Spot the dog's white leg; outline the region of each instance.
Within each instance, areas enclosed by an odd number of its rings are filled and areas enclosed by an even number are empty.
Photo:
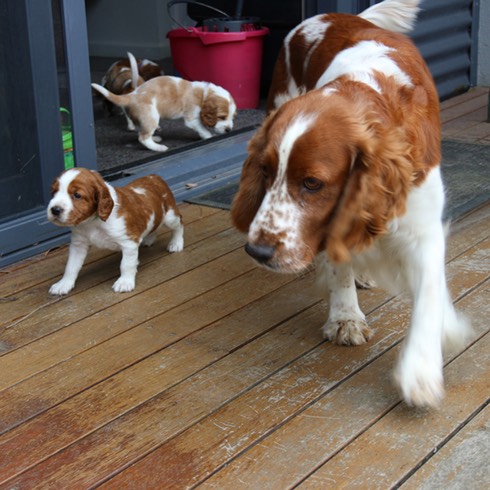
[[[372,332],[367,323],[364,315],[359,308],[354,274],[350,263],[337,265],[331,263],[326,256],[322,254],[316,260],[318,279],[318,283],[328,298],[329,302],[329,313],[327,321],[322,330],[324,337],[339,344],[348,345],[359,345],[364,343],[372,337]]]
[[[459,318],[454,309],[446,284],[444,259],[445,255],[445,235],[441,219],[443,203],[443,191],[439,168],[431,172],[422,186],[409,197],[407,204],[407,215],[402,221],[401,227],[405,227],[409,240],[405,235],[405,242],[408,246],[399,248],[399,258],[402,265],[402,271],[413,297],[413,307],[411,323],[395,373],[395,379],[406,402],[418,406],[436,407],[444,396],[442,344],[446,342],[451,344],[462,343],[468,331],[467,324]]]
[[[133,290],[135,286],[135,279],[137,271],[138,261],[138,244],[133,242],[127,244],[122,247],[122,258],[120,266],[120,270],[121,274],[117,281],[113,285],[112,289],[116,292],[129,292]]]
[[[164,224],[172,230],[172,234],[171,239],[167,247],[168,252],[178,252],[183,250],[184,246],[184,227],[182,223],[181,219],[171,208],[165,216],[164,220]]]
[[[164,152],[168,150],[167,145],[159,144],[155,140],[161,141],[160,137],[153,138],[153,135],[159,126],[160,116],[156,106],[156,101],[153,101],[147,112],[139,118],[139,133],[138,138],[141,144],[153,151]]]
[[[162,152],[168,151],[168,147],[165,145],[156,143],[153,139],[152,137],[152,133],[142,133],[140,132],[139,136],[139,140],[141,144],[142,144],[147,148],[153,151]]]
[[[436,407],[444,396],[443,377],[442,340],[444,311],[445,307],[452,310],[452,305],[446,305],[444,266],[444,239],[441,225],[438,230],[418,239],[418,243],[414,244],[405,251],[404,271],[408,278],[408,282],[413,296],[413,308],[411,322],[395,373],[395,378],[404,399],[409,405]]]
[[[456,311],[453,305],[446,283],[445,282],[443,291],[444,295],[443,300],[443,335],[442,342],[444,351],[453,352],[461,348],[466,342],[472,331],[470,323],[466,317],[460,313]]]
[[[51,286],[48,292],[53,295],[62,295],[66,294],[72,290],[74,286],[79,273],[82,267],[88,252],[89,247],[89,243],[84,240],[82,240],[74,234],[69,247],[69,255],[63,276],[61,280]]]
[[[122,110],[127,122],[127,130],[130,131],[135,131],[136,129],[135,125],[131,118],[128,115],[126,111],[122,108]]]
[[[213,135],[207,128],[205,128],[197,118],[194,118],[192,119],[185,120],[185,125],[198,133],[201,139],[208,139],[214,136]]]

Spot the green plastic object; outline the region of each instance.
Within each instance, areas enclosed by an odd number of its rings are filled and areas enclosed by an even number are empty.
[[[60,109],[61,114],[62,128],[62,137],[64,156],[64,166],[65,170],[72,168],[74,168],[73,140],[71,128],[71,116],[69,111],[66,108],[62,107]]]

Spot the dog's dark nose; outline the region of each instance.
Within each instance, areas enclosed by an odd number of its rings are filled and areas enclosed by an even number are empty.
[[[58,215],[62,214],[63,209],[61,207],[57,206],[53,206],[51,209],[51,213],[55,216],[60,216]]]
[[[231,128],[230,127],[226,127],[225,130],[226,134],[227,133],[231,131]]]
[[[260,263],[264,263],[270,260],[273,256],[275,251],[274,247],[262,245],[253,245],[248,242],[245,246],[245,251],[252,257]]]

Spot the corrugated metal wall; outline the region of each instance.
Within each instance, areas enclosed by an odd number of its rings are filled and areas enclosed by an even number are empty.
[[[444,99],[463,91],[470,86],[470,77],[472,36],[473,6],[474,2],[470,0],[424,0],[421,4],[421,11],[414,31],[411,35],[428,64],[437,84],[440,98]],[[308,15],[319,13],[336,11],[340,12],[357,13],[382,0],[315,0],[303,0],[309,8]]]
[[[420,14],[414,31],[411,36],[417,45],[429,66],[438,88],[440,99],[445,99],[467,89],[470,85],[471,47],[472,12],[472,0],[425,0],[421,6],[422,10]]]

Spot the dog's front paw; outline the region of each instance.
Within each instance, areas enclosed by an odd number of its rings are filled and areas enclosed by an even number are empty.
[[[367,342],[372,336],[372,331],[364,319],[358,318],[360,319],[354,319],[329,321],[323,326],[322,331],[324,338],[340,345],[361,345]]]
[[[62,279],[61,280],[51,286],[49,290],[49,294],[54,295],[59,295],[57,296],[69,294],[68,293],[74,288],[74,283],[75,282]]]
[[[201,139],[209,139],[213,137],[214,136],[212,132],[211,132],[206,129],[199,129],[198,132]]]
[[[177,237],[172,239],[169,243],[167,247],[167,250],[172,253],[182,251],[184,247],[184,242],[183,237]]]
[[[356,287],[360,289],[371,289],[377,287],[376,283],[372,278],[367,275],[363,274],[356,276],[355,281]]]
[[[436,361],[429,355],[415,354],[404,351],[395,372],[395,381],[403,398],[408,405],[424,408],[437,408],[440,404],[444,396],[444,389],[442,367],[442,361]]]
[[[114,291],[119,293],[132,291],[135,287],[135,279],[133,278],[129,278],[121,277],[113,284],[112,288]]]

